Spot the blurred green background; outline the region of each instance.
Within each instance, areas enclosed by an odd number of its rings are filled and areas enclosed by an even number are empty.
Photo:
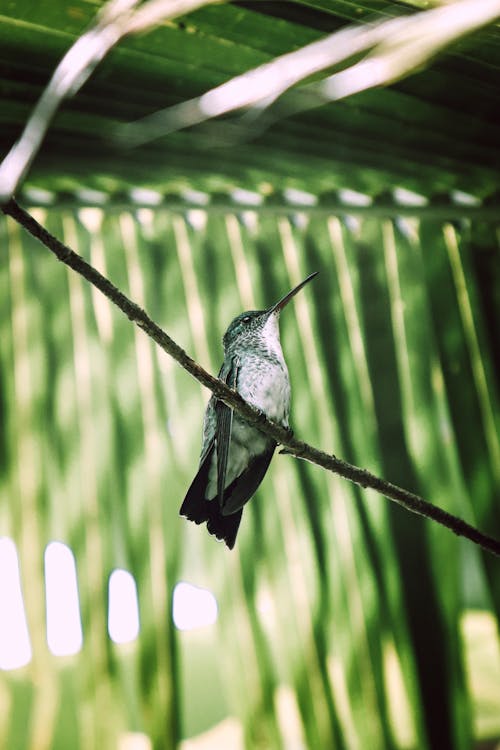
[[[33,658],[24,668],[4,672],[0,694],[2,747],[113,747],[124,732],[144,732],[156,747],[175,747],[180,738],[198,734],[229,716],[236,718],[243,739],[214,740],[213,747],[293,747],[469,748],[475,739],[500,737],[500,657],[497,628],[498,562],[452,534],[312,466],[278,454],[261,489],[246,511],[233,553],[178,515],[178,507],[196,469],[206,392],[80,278],[62,266],[10,221],[0,223],[6,260],[0,274],[3,459],[0,518],[2,534],[16,541]],[[347,225],[334,216],[291,221],[288,217],[245,216],[143,209],[113,212],[87,207],[78,211],[34,209],[36,218],[113,279],[210,370],[216,372],[222,356],[220,338],[228,320],[241,309],[266,306],[312,269],[321,274],[282,319],[282,338],[292,381],[294,429],[299,436],[427,497],[498,537],[498,468],[492,343],[474,260],[483,255],[486,226],[462,228],[431,222],[360,220]],[[84,647],[73,656],[51,656],[46,643],[43,549],[53,539],[66,543],[76,558]],[[128,646],[113,644],[107,635],[108,579],[114,568],[130,571],[137,584],[141,633]],[[212,624],[179,631],[172,621],[172,594],[180,580],[214,593],[219,608],[215,623],[198,591],[187,627],[208,617]],[[125,603],[122,618],[132,617]]]
[[[245,516],[232,553],[177,513],[198,463],[203,411],[209,395],[86,282],[60,264],[10,219],[1,216],[0,232],[0,747],[15,750],[241,750],[461,750],[494,748],[500,741],[500,570],[498,561],[448,531],[304,462],[278,454]],[[351,23],[408,12],[422,3],[316,1],[307,3],[239,2],[202,9],[118,46],[76,98],[62,106],[18,199],[52,232],[108,276],[207,369],[216,374],[222,359],[221,337],[231,319],[244,309],[267,307],[313,270],[321,273],[281,316],[282,342],[292,381],[292,425],[298,437],[399,484],[500,539],[499,335],[500,293],[498,178],[500,163],[498,28],[487,28],[400,84],[292,117],[239,142],[215,146],[204,130],[186,130],[137,150],[119,151],[103,138],[113,125],[195,95],[244,70]],[[0,15],[0,144],[3,155],[11,146],[61,54],[87,26],[101,3],[12,0]]]

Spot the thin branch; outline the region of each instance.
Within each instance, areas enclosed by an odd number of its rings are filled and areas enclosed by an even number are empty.
[[[308,461],[343,477],[364,488],[370,488],[412,512],[432,520],[453,531],[456,535],[465,537],[487,551],[500,557],[500,541],[483,533],[463,520],[430,503],[419,496],[387,481],[371,473],[324,452],[294,437],[288,430],[269,420],[260,412],[243,400],[240,395],[217,378],[213,377],[198,364],[149,317],[145,311],[132,301],[92,266],[49,232],[12,199],[1,208],[5,214],[11,217],[48,248],[61,261],[78,273],[97,288],[133,322],[144,330],[146,334],[198,381],[212,391],[216,396],[248,421],[284,447],[282,452]]]

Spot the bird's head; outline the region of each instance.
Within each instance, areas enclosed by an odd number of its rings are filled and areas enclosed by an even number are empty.
[[[255,344],[268,340],[279,340],[279,332],[278,323],[280,313],[292,298],[311,280],[319,273],[315,271],[290,291],[275,304],[266,310],[246,311],[234,318],[225,333],[223,339],[224,348],[226,352],[238,345],[250,347]]]

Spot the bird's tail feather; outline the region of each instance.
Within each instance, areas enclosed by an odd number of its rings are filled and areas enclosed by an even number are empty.
[[[216,536],[218,540],[223,540],[230,549],[233,549],[242,514],[242,510],[223,517],[217,498],[206,500],[205,495],[212,452],[211,450],[203,461],[188,491],[180,509],[180,515],[184,516],[197,524],[206,522],[209,533]]]
[[[215,535],[217,539],[224,541],[230,550],[233,548],[240,523],[243,511],[241,510],[229,516],[222,516],[216,500],[212,501],[205,501],[210,506],[211,510],[210,517],[207,521],[207,528],[210,534]]]

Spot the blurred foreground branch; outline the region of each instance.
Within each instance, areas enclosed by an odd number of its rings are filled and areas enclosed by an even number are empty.
[[[217,122],[223,138],[241,139],[242,135],[254,135],[273,121],[375,87],[389,84],[412,73],[457,40],[494,21],[500,16],[500,0],[436,0],[439,6],[424,11],[345,28],[292,52],[287,53],[233,78],[195,98],[153,113],[138,121],[118,125],[111,139],[122,145],[133,147],[184,128],[199,124],[238,110],[246,112],[240,123]],[[109,0],[99,11],[90,27],[74,43],[62,58],[29,117],[20,137],[0,164],[0,202],[6,202],[14,195],[38,152],[53,117],[64,100],[76,94],[115,45],[128,35],[146,32],[168,19],[187,14],[199,8],[223,0]],[[309,83],[310,77],[327,76]],[[278,100],[280,104],[272,111],[270,106]],[[343,68],[329,75],[331,68]]]
[[[307,460],[343,477],[365,488],[371,488],[410,511],[430,519],[452,530],[456,535],[463,536],[491,553],[500,556],[500,542],[480,531],[463,520],[426,501],[419,496],[370,473],[322,451],[292,436],[290,431],[267,419],[260,412],[243,400],[239,394],[217,378],[213,377],[198,364],[136,304],[93,267],[39,224],[31,215],[12,199],[2,207],[2,211],[21,225],[31,234],[45,245],[61,261],[78,273],[98,289],[134,323],[144,330],[148,336],[197,380],[240,415],[283,446],[285,453]]]
[[[21,136],[0,164],[0,203],[8,200],[15,192],[38,152],[53,117],[64,99],[75,95],[88,79],[99,64],[115,45],[125,36],[147,31],[169,18],[188,13],[199,7],[220,0],[145,0],[141,5],[141,0],[109,0],[98,12],[92,26],[75,41],[58,65],[27,121]]]
[[[348,97],[365,90],[388,85],[413,73],[459,39],[495,21],[500,15],[500,0],[453,0],[424,11],[343,28],[328,36],[270,61],[233,78],[195,98],[162,109],[138,120],[118,126],[114,138],[124,146],[135,147],[152,140],[239,110],[246,111],[246,115],[237,123],[219,122],[218,127],[229,136],[232,131],[258,130],[257,118],[265,117],[259,129],[269,126],[271,121]],[[342,69],[318,81],[304,83],[310,78],[339,65]],[[281,98],[281,102],[271,115],[270,107]]]

